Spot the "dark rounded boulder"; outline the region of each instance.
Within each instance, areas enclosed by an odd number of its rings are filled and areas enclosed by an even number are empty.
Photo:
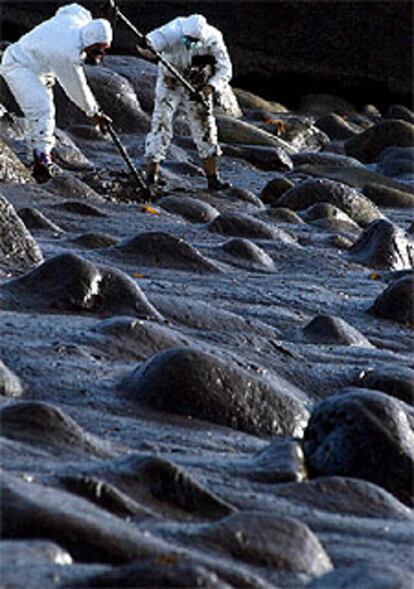
[[[374,162],[385,148],[392,146],[409,147],[414,144],[414,125],[406,121],[391,119],[380,122],[347,141],[345,145],[346,154],[356,158],[362,162],[367,163]]]
[[[281,223],[298,224],[303,224],[304,222],[300,216],[296,213],[290,209],[283,207],[270,207],[265,213],[273,219]]]
[[[377,390],[381,391],[410,405],[414,406],[414,371],[409,367],[399,366],[387,366],[364,370],[359,376],[355,385],[365,388]]]
[[[385,219],[380,219],[367,226],[352,248],[348,251],[347,256],[350,260],[376,269],[399,270],[412,269],[414,261],[414,245],[405,232],[391,222]]]
[[[290,235],[283,231],[249,215],[240,213],[222,213],[209,224],[209,231],[222,234],[253,239],[275,239],[280,240],[286,243],[293,243],[296,241]]]
[[[331,113],[319,118],[315,123],[316,126],[327,134],[331,140],[345,140],[356,135],[359,131],[359,129],[351,124],[343,118],[335,113]]]
[[[146,233],[141,233],[130,239],[124,240],[118,245],[111,249],[111,252],[133,258],[134,262],[142,266],[169,268],[179,270],[202,273],[215,273],[220,271],[217,265],[201,254],[198,250],[183,239],[163,232],[150,232]]]
[[[337,207],[349,215],[358,224],[364,226],[375,220],[383,217],[380,211],[373,203],[357,190],[345,184],[327,179],[311,179],[303,182],[290,189],[282,196],[278,202],[279,206],[284,206],[296,210],[303,210],[318,202],[324,202],[329,203]]]
[[[55,453],[64,450],[77,455],[90,454],[100,457],[108,457],[110,453],[98,439],[84,431],[74,420],[60,409],[47,403],[32,401],[27,401],[16,404],[8,405],[2,408],[0,412],[0,418],[2,435],[10,439],[47,449],[52,449]]]
[[[287,171],[292,169],[293,165],[290,157],[284,149],[280,147],[270,147],[257,145],[237,146],[232,145],[224,147],[224,154],[236,158],[244,160],[248,162],[258,169],[266,171]]]
[[[105,217],[108,215],[91,204],[79,201],[65,201],[54,206],[58,209],[66,211],[73,214],[83,216],[101,217]]]
[[[325,152],[302,152],[292,155],[291,157],[294,164],[295,168],[306,165],[315,166],[330,166],[334,168],[355,168],[353,167],[363,168],[363,165],[358,160],[341,154]]]
[[[347,214],[337,207],[329,203],[323,202],[319,202],[308,208],[303,214],[303,218],[305,221],[324,228],[336,231],[360,232],[361,228]]]
[[[387,110],[385,114],[385,119],[392,119],[403,120],[410,123],[414,124],[414,112],[410,109],[403,105],[395,104],[390,106]]]
[[[236,263],[249,267],[256,267],[264,269],[272,269],[274,265],[272,258],[261,248],[249,240],[241,238],[234,238],[224,243],[222,247],[223,251],[230,255],[233,259],[235,258]]]
[[[315,343],[338,345],[358,346],[367,347],[371,347],[370,342],[356,329],[340,318],[326,315],[318,315],[309,322],[303,329],[304,333],[309,340]]]
[[[379,295],[370,309],[369,312],[379,317],[401,323],[414,328],[414,275],[410,274],[402,277],[393,282]]]
[[[180,196],[165,196],[156,203],[163,209],[171,213],[180,215],[187,220],[194,223],[208,223],[218,216],[219,212],[211,205],[195,198]]]
[[[263,203],[272,205],[276,203],[281,196],[288,190],[294,186],[293,182],[287,178],[283,176],[277,176],[269,181],[263,188],[260,196]]]
[[[63,231],[59,226],[54,223],[47,217],[42,213],[36,209],[31,207],[24,207],[17,211],[19,216],[23,221],[25,225],[28,229],[37,230],[44,230],[51,231],[55,233],[62,233]]]
[[[79,199],[92,199],[96,201],[102,201],[102,197],[87,184],[70,172],[65,172],[52,177],[44,186],[48,191],[62,197],[73,197]]]
[[[314,576],[318,576],[332,570],[332,564],[328,555],[316,536],[307,525],[293,518],[283,517],[270,513],[246,512],[232,515],[218,522],[214,523],[200,531],[200,539],[204,545],[213,550],[230,554],[234,558],[257,566],[270,567],[274,570],[288,572],[303,573]]]
[[[97,266],[73,254],[61,254],[47,261],[37,268],[17,279],[11,281],[3,285],[2,289],[6,295],[10,295],[9,307],[31,309],[42,312],[54,312],[91,313],[104,315],[127,314],[144,318],[160,319],[160,315],[149,302],[144,294],[132,279],[125,274],[113,268],[102,266]]]
[[[299,434],[306,421],[307,413],[298,399],[298,389],[283,379],[276,383],[271,384],[252,375],[230,362],[207,353],[189,348],[177,348],[157,353],[123,380],[120,385],[120,390],[136,400],[154,409],[205,420],[258,436],[293,435]]]
[[[414,505],[412,474],[414,466],[414,435],[403,404],[380,392],[363,389],[350,389],[326,399],[315,406],[304,434],[304,450],[309,476],[313,478],[323,476],[338,476],[360,478],[374,483],[386,489],[404,503]]]
[[[388,186],[383,184],[370,183],[362,188],[363,194],[378,206],[389,207],[414,208],[414,195],[405,190]]]

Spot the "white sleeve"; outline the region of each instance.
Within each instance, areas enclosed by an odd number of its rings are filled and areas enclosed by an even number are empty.
[[[97,113],[100,109],[98,104],[88,84],[84,70],[81,64],[73,62],[71,59],[61,59],[54,69],[54,73],[59,83],[71,101],[75,103],[89,118]]]
[[[173,47],[179,40],[181,36],[181,30],[179,23],[180,17],[169,23],[149,33],[147,36],[155,50],[159,52],[167,51]]]
[[[216,91],[220,92],[225,85],[229,83],[232,77],[232,64],[225,44],[221,33],[217,32],[213,39],[209,44],[210,53],[215,57],[215,72],[208,82],[209,85],[213,86]]]

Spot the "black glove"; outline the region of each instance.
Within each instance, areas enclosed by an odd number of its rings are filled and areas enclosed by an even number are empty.
[[[112,123],[113,122],[111,118],[104,113],[103,112],[99,112],[92,116],[93,125],[94,124],[99,130],[99,131],[105,134],[108,132],[108,128]]]
[[[146,50],[153,51],[153,48],[151,43],[149,39],[144,35],[138,39],[137,47],[143,50]]]

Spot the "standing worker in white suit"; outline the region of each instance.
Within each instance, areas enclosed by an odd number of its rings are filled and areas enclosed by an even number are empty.
[[[196,14],[188,17],[180,17],[148,34],[140,45],[141,54],[151,58],[151,47],[163,55],[204,97],[204,103],[194,101],[180,82],[160,63],[156,87],[155,104],[152,119],[151,130],[147,137],[145,154],[148,168],[148,183],[156,187],[161,163],[164,159],[173,136],[173,117],[179,105],[184,107],[193,138],[203,165],[210,191],[222,190],[231,187],[229,183],[220,179],[218,172],[218,159],[221,153],[218,143],[216,122],[213,113],[213,95],[219,92],[232,78],[232,65],[221,32],[207,23],[204,16]]]
[[[99,63],[112,42],[112,30],[109,21],[102,19],[93,19],[91,13],[78,4],[70,4],[59,9],[54,17],[37,26],[15,43],[7,47],[2,60],[0,71],[25,116],[26,122],[26,135],[29,148],[33,153],[33,175],[38,182],[46,182],[53,175],[52,150],[55,144],[55,110],[52,87],[57,80],[69,98],[103,131],[109,119],[103,114],[87,82],[83,67],[84,63],[95,65]]]

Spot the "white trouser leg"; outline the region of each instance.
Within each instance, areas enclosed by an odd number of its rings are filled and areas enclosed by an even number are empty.
[[[221,150],[218,144],[218,135],[216,121],[213,112],[212,96],[208,98],[209,106],[208,110],[200,103],[193,101],[186,97],[185,100],[185,108],[193,139],[197,148],[200,158],[204,159],[215,156],[221,155]]]
[[[31,70],[16,63],[2,68],[2,74],[21,109],[25,115],[28,147],[30,151],[36,149],[49,155],[55,144],[55,108],[53,98],[53,94],[51,86],[53,82],[51,78],[44,76],[38,76]]]
[[[145,156],[148,161],[155,162],[160,162],[164,160],[169,146],[173,137],[173,118],[179,104],[182,99],[182,89],[173,84],[169,88],[161,75],[157,80],[154,109],[152,117],[151,129],[146,139],[145,150]]]

